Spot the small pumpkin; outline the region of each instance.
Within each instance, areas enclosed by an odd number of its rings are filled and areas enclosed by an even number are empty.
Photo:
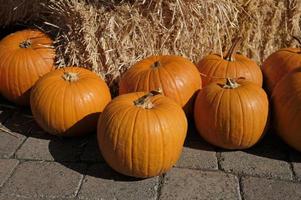
[[[119,94],[123,94],[133,92],[137,92],[141,91],[146,92],[157,89],[158,88],[162,88],[162,92],[165,96],[169,97],[178,103],[182,108],[183,106],[187,114],[188,113],[192,112],[193,103],[196,92],[201,88],[201,78],[195,65],[191,62],[183,57],[171,55],[166,55],[164,56],[152,56],[141,61],[137,63],[128,70],[122,77],[120,81],[119,88]]]
[[[268,115],[268,101],[267,96],[263,89],[256,84],[252,82],[244,80],[237,80],[227,79],[226,83],[221,81],[210,84],[201,90],[196,99],[195,105],[194,116],[196,126],[199,133],[204,139],[213,145],[227,149],[246,149],[256,144],[263,135],[267,123]]]
[[[200,73],[203,74],[202,80],[203,82],[203,87],[213,82],[218,81],[218,79],[233,78],[239,77],[243,77],[250,81],[251,81],[262,87],[262,83],[263,79],[261,70],[259,66],[252,60],[245,56],[236,53],[236,52],[240,45],[242,38],[236,38],[233,43],[231,47],[228,51],[224,57],[219,54],[211,54],[206,56],[201,60],[199,62],[197,66]]]
[[[289,145],[295,149],[301,152],[301,122],[300,124],[301,118],[301,68],[296,68],[290,72],[285,76],[279,82],[274,88],[271,100],[272,100],[273,110],[273,115],[274,125],[279,136]]]
[[[107,104],[112,99],[108,87],[104,81],[94,73],[86,69],[77,67],[67,67],[65,68],[57,69],[47,74],[37,81],[36,85],[33,87],[30,99],[31,109],[34,117],[39,125],[47,132],[54,135],[65,136],[80,136],[91,132],[95,130],[97,126],[97,122],[99,115]]]
[[[98,141],[100,149],[105,160],[112,168],[120,173],[130,176],[138,177],[142,178],[156,176],[166,172],[174,165],[179,158],[181,153],[186,135],[187,127],[187,122],[185,114],[179,105],[170,99],[153,91],[147,94],[143,92],[131,93],[119,96],[113,100],[107,105],[99,119],[98,126]]]
[[[289,72],[296,68],[301,67],[301,48],[283,48],[279,50],[270,55],[264,62],[262,68],[265,82],[265,86],[269,94],[272,94],[274,88],[279,81]],[[301,42],[300,40],[300,44],[301,46]]]
[[[15,103],[21,105],[29,105],[30,90],[37,80],[45,74],[51,71],[53,67],[55,55],[55,51],[53,47],[53,41],[46,35],[40,31],[36,30],[23,30],[10,34],[0,41],[0,90],[3,96]]]

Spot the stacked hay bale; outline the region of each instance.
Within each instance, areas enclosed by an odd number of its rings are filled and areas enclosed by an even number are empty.
[[[8,2],[1,3],[0,12],[4,16],[10,16],[4,22],[2,17],[1,26],[8,26],[17,23],[29,26],[37,26],[54,37],[58,54],[57,66],[73,65],[86,66],[101,74],[112,88],[116,88],[114,84],[120,75],[136,61],[153,54],[175,54],[184,56],[196,62],[204,55],[212,51],[220,52],[228,46],[234,36],[238,34],[242,35],[244,39],[241,52],[253,58],[259,63],[272,52],[281,47],[294,45],[290,35],[300,35],[301,19],[300,21],[301,2],[297,0],[263,0],[259,1],[253,0],[156,0],[149,1],[141,0],[114,0],[108,1],[86,0],[44,0],[40,1],[34,0],[27,1],[23,0],[16,0]]]

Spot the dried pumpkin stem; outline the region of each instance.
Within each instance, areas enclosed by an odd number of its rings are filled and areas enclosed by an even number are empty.
[[[222,87],[225,89],[234,89],[240,86],[240,84],[239,84],[234,80],[236,79],[227,78],[226,80],[226,84]]]
[[[234,41],[227,53],[224,59],[228,61],[234,61],[233,55],[237,52],[238,48],[239,48],[242,41],[242,37],[236,37],[234,40]]]
[[[27,39],[27,40],[22,41],[19,45],[20,48],[30,48],[32,44],[31,40]]]
[[[161,66],[161,65],[160,61],[157,61],[153,63],[152,66],[153,68],[157,68]]]
[[[138,107],[144,108],[145,109],[149,109],[153,108],[153,103],[152,105],[151,99],[152,97],[157,95],[162,94],[162,90],[160,88],[156,90],[154,90],[143,96],[134,101],[134,105]]]
[[[79,77],[78,73],[70,72],[64,72],[63,76],[62,77],[63,79],[70,82],[74,82],[78,80],[79,78]]]

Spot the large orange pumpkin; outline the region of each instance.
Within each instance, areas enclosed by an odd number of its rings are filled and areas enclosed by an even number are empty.
[[[294,69],[298,67],[301,67],[301,49],[299,48],[283,48],[270,55],[264,62],[262,68],[264,77],[265,85],[266,88],[269,94],[272,94],[274,88],[281,79],[289,72]]]
[[[274,89],[272,97],[273,112],[274,118],[274,125],[280,137],[288,144],[297,150],[301,152],[301,91],[301,68],[297,68],[287,74],[277,85]]]
[[[65,67],[67,68],[58,69],[51,72],[42,77],[35,85],[32,90],[30,101],[33,115],[40,126],[46,131],[51,134],[63,136],[77,136],[86,134],[96,129],[99,115],[107,104],[112,99],[108,88],[105,82],[93,72],[79,67]]]
[[[255,144],[263,135],[267,123],[268,115],[268,101],[267,96],[263,89],[256,84],[245,80],[241,80],[235,81],[228,78],[226,83],[222,82],[211,83],[206,87],[201,90],[196,99],[195,106],[195,114],[194,112],[196,126],[201,136],[210,143],[219,147],[230,149],[243,149],[248,148]]]
[[[119,86],[119,93],[123,94],[132,92],[145,91],[145,92],[161,88],[164,95],[171,98],[184,108],[187,113],[191,112],[194,100],[194,96],[201,87],[201,78],[197,69],[195,65],[191,62],[183,57],[169,55],[171,56],[153,56],[143,60],[139,62],[129,69],[122,77]]]
[[[55,51],[52,45],[53,41],[45,34],[37,30],[24,30],[9,35],[0,41],[0,90],[3,96],[7,98],[7,99],[20,105],[29,105],[29,100],[30,90],[37,80],[52,69],[54,63]]]
[[[111,101],[104,110],[98,122],[98,143],[103,156],[107,163],[115,170],[123,174],[136,177],[150,177],[159,175],[169,170],[176,162],[179,158],[186,135],[187,127],[187,122],[185,114],[180,106],[170,99],[162,95],[157,95],[154,91],[148,94],[141,92],[125,94],[118,97]]]
[[[203,87],[213,82],[218,81],[218,79],[232,78],[243,77],[250,81],[255,83],[262,87],[262,83],[263,79],[261,70],[259,66],[255,62],[248,58],[242,55],[235,53],[240,44],[242,38],[237,38],[233,43],[231,47],[224,57],[218,54],[211,54],[207,56],[200,60],[197,66],[199,71],[205,77],[202,77]]]

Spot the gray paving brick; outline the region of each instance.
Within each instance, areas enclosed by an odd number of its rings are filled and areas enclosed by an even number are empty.
[[[220,160],[221,168],[227,172],[231,172],[239,174],[257,176],[274,177],[287,180],[292,180],[292,173],[290,165],[287,161],[288,160],[286,150],[281,148],[287,147],[277,138],[272,137],[268,137],[263,141],[253,148],[243,151],[226,151],[222,152]]]
[[[3,158],[8,158],[12,156],[14,156],[13,155],[22,143],[26,138],[24,135],[16,133],[12,133],[10,134],[6,132],[0,130],[0,157]],[[5,129],[7,128],[3,127],[1,127]]]
[[[92,137],[91,135],[87,143],[81,156],[81,160],[83,161],[94,162],[104,162],[104,159],[100,152],[98,144],[96,135],[93,135]]]
[[[13,110],[11,109],[4,108],[0,106],[0,124],[4,124],[2,123],[4,122],[13,114]]]
[[[78,161],[82,150],[81,144],[81,140],[74,138],[75,139],[67,138],[58,138],[54,136],[50,138],[52,140],[47,139],[33,138],[30,136],[16,153],[16,157],[19,159],[42,160],[68,161]]]
[[[12,132],[13,132],[28,136],[29,133],[32,127],[35,122],[33,117],[28,115],[25,115],[21,113],[17,112],[15,112],[12,117],[7,120],[4,124],[4,126]]]
[[[182,169],[174,168],[171,172],[167,173],[164,182],[161,192],[161,197],[160,199],[164,200],[193,199],[208,200],[213,199],[234,200],[240,198],[238,182],[238,179],[233,175],[226,174],[222,172],[198,171],[199,170]]]
[[[0,187],[2,187],[2,186],[9,177],[13,171],[16,166],[18,165],[18,161],[14,159],[0,159]]]
[[[296,183],[277,180],[271,180],[263,178],[249,177],[242,179],[242,186],[243,196],[245,200],[286,200],[284,199],[293,200],[300,200],[301,198],[301,185],[300,183]]]
[[[53,162],[34,162],[30,161],[28,162],[24,162],[19,164],[11,178],[6,182],[1,191],[2,195],[12,195],[10,194],[18,195],[35,198],[42,197],[62,197],[60,198],[70,197],[74,196],[79,186],[80,180],[82,179],[82,175],[78,171],[82,170],[86,166],[81,164],[71,164],[64,166],[61,164]]]
[[[188,141],[183,149],[181,156],[179,160],[176,164],[177,167],[185,168],[198,169],[218,169],[218,165],[216,155],[216,153],[212,146],[200,140],[201,141]]]
[[[95,164],[89,168],[88,173],[83,182],[83,184],[79,193],[79,198],[82,199],[122,199],[132,199],[130,200],[138,199],[136,200],[145,199],[154,199],[156,198],[158,183],[158,177],[151,178],[142,180],[123,176],[115,172],[106,165],[104,164]]]
[[[301,182],[301,153],[293,150],[291,150],[290,153],[290,160],[292,163],[293,169],[295,173],[296,179]]]
[[[7,194],[3,195],[5,194],[0,194],[0,200],[30,200],[33,198],[31,197],[25,197],[17,195],[9,194]],[[36,200],[40,200],[42,199],[36,198],[34,199]]]
[[[72,200],[71,199],[73,200],[77,198],[71,198],[73,197],[68,198],[66,197],[63,198],[59,197],[61,198],[45,197],[34,197],[35,198],[33,199],[33,197],[27,196],[16,195],[12,194],[3,194],[5,195],[0,194],[0,200]]]

